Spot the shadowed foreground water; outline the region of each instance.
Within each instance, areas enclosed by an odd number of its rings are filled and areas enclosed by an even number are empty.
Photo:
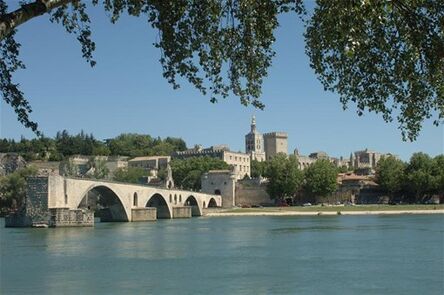
[[[4,228],[4,219],[0,222],[1,256],[1,270],[0,293],[5,294],[444,294],[444,215],[403,215],[397,216],[236,217],[222,217],[167,220],[143,223],[97,223],[94,228],[27,229]]]

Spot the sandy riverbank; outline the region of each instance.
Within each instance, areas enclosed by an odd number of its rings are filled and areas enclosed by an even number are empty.
[[[439,209],[435,210],[385,210],[377,211],[379,210],[369,211],[321,211],[323,210],[306,212],[298,211],[264,211],[262,212],[259,210],[252,212],[225,212],[221,211],[217,212],[208,212],[203,215],[211,217],[236,216],[303,216],[344,215],[387,215],[410,214],[444,214],[444,209]]]

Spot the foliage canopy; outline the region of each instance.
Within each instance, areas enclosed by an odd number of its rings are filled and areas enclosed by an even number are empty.
[[[392,156],[388,156],[390,157],[380,159],[377,165],[376,170],[376,181],[380,186],[384,190],[388,192],[392,196],[402,190],[404,182],[404,176],[406,165],[400,160]]]
[[[30,166],[18,170],[8,175],[4,176],[0,176],[0,207],[19,208],[23,203],[25,199],[26,195],[27,183],[25,178],[36,175],[37,171],[36,167]]]
[[[304,186],[304,190],[308,195],[316,197],[325,197],[332,193],[336,190],[337,186],[337,170],[335,166],[329,160],[322,159],[315,162],[308,167],[304,171],[305,181]]]
[[[201,187],[201,176],[206,172],[210,170],[222,170],[231,168],[227,163],[220,159],[209,157],[193,157],[186,159],[173,159],[170,163],[174,181],[176,186],[181,188],[190,190],[199,191]]]
[[[42,160],[59,161],[71,155],[112,156],[126,156],[130,157],[164,155],[169,155],[175,151],[181,151],[186,149],[186,143],[182,138],[167,137],[163,139],[159,137],[155,138],[144,134],[125,133],[113,138],[109,139],[104,142],[97,139],[91,134],[87,134],[82,131],[78,134],[74,135],[69,134],[66,129],[56,134],[55,138],[41,137],[30,140],[23,138],[17,142],[14,140],[0,139],[0,152],[15,152],[20,154],[27,160]]]
[[[265,174],[268,179],[267,192],[272,199],[283,200],[288,197],[292,198],[300,190],[303,180],[303,173],[298,167],[298,160],[293,154],[288,157],[284,154],[278,154],[266,163]]]
[[[339,0],[317,0],[314,10],[307,14],[302,0],[209,0],[205,1],[187,0],[92,0],[92,5],[102,7],[108,14],[112,23],[117,22],[122,14],[145,18],[158,33],[159,38],[154,45],[159,49],[163,75],[174,88],[179,88],[178,77],[185,79],[214,102],[232,93],[240,98],[241,103],[263,109],[264,105],[260,99],[262,84],[275,54],[273,47],[275,30],[279,25],[279,14],[291,12],[301,15],[306,25],[306,50],[312,67],[325,88],[338,93],[344,108],[352,102],[356,104],[359,116],[366,111],[381,113],[385,121],[391,121],[396,116],[404,139],[415,140],[425,119],[434,117],[436,126],[444,116],[444,2],[433,0],[347,1]],[[0,90],[4,101],[13,108],[22,124],[39,134],[38,125],[30,119],[31,106],[12,76],[16,71],[25,67],[19,56],[20,45],[15,38],[17,27],[33,18],[49,12],[51,21],[62,25],[68,33],[74,34],[82,46],[82,56],[92,66],[96,65],[92,55],[96,47],[91,37],[91,21],[88,15],[86,1],[62,0],[24,0],[15,11],[9,11],[5,0],[0,0]]]

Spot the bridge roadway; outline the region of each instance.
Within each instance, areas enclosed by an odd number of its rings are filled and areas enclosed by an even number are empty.
[[[47,187],[48,209],[64,208],[71,210],[75,210],[79,208],[86,208],[88,205],[88,198],[93,192],[101,198],[104,202],[108,203],[111,213],[111,219],[117,221],[135,221],[137,212],[141,212],[148,207],[157,209],[156,218],[168,218],[185,217],[187,216],[180,216],[181,208],[191,207],[191,216],[201,216],[204,208],[221,206],[221,196],[197,192],[135,184],[122,183],[110,181],[87,179],[71,178],[55,175],[47,176]]]

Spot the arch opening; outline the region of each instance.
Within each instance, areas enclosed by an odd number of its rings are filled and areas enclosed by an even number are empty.
[[[156,213],[157,219],[170,219],[172,218],[170,210],[165,200],[161,194],[156,193],[149,199],[146,205],[146,207],[154,207],[158,210],[157,211]]]
[[[217,204],[215,199],[213,198],[211,198],[208,203],[208,208],[212,208],[217,207]]]
[[[138,206],[138,195],[136,191],[133,196],[133,206],[136,207]]]
[[[192,217],[193,216],[202,216],[201,211],[198,205],[198,203],[195,197],[194,196],[190,196],[185,200],[184,205],[185,206],[190,206],[191,208]]]
[[[116,193],[108,187],[104,186],[97,186],[89,190],[82,199],[78,206],[78,208],[90,210],[94,211],[94,216],[100,218],[100,222],[128,222],[129,220],[127,214],[123,205],[120,199]]]

